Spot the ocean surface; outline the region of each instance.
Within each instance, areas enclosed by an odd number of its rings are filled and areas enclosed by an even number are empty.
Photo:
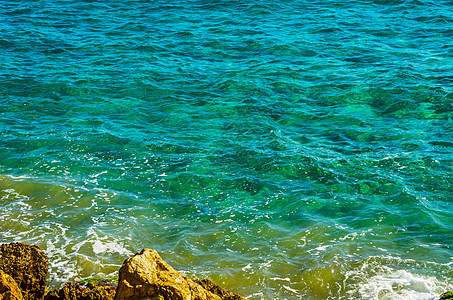
[[[453,1],[447,0],[350,0],[214,1],[184,0],[152,1],[0,0],[0,243],[19,242],[40,245],[50,258],[50,288],[60,287],[64,282],[96,277],[114,279],[123,261],[145,247],[156,249],[169,264],[191,278],[206,278],[251,299],[435,299],[440,293],[453,288]]]

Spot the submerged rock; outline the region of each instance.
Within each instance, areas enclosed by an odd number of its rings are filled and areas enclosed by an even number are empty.
[[[13,278],[9,275],[5,273],[0,269],[0,299],[3,300],[23,300],[23,297],[18,285],[17,284]]]
[[[234,299],[236,298],[223,298],[222,293],[218,294],[212,292],[196,282],[176,271],[162,259],[156,251],[151,249],[143,249],[142,251],[124,262],[119,272],[119,281],[115,300],[143,299],[168,300],[209,300]],[[206,283],[207,288],[212,285]],[[236,299],[246,299],[241,297]]]
[[[38,300],[43,299],[47,282],[48,266],[48,262],[47,257],[43,251],[38,247],[34,245],[31,246],[20,243],[12,243],[10,244],[4,244],[0,245],[0,269],[12,277],[22,291],[23,298],[26,300]]]
[[[44,299],[47,300],[113,300],[115,295],[115,289],[109,286],[105,286],[101,283],[90,283],[86,284],[80,283],[65,283],[62,289],[52,291],[47,294]]]

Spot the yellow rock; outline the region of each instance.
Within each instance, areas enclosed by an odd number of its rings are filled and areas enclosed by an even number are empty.
[[[0,300],[23,300],[23,298],[22,293],[14,279],[9,275],[5,273],[0,269]]]
[[[12,277],[20,288],[22,295],[25,300],[42,300],[44,296],[45,290],[47,284],[48,266],[48,260],[43,250],[41,250],[38,246],[19,243],[12,243],[8,244],[0,244],[0,267],[4,272]]]
[[[115,299],[120,300],[138,299],[181,300],[221,300],[221,298],[207,290],[200,285],[176,271],[162,259],[156,251],[151,249],[143,249],[140,253],[131,258],[127,259],[123,264],[120,270],[118,287]]]

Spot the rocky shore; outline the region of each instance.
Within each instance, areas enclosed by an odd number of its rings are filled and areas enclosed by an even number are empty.
[[[183,300],[245,300],[247,299],[222,288],[209,280],[192,280],[175,270],[163,260],[155,250],[145,249],[125,261],[119,271],[118,285],[104,280],[88,282],[65,283],[61,289],[51,291],[47,290],[48,259],[43,250],[36,246],[19,243],[0,244],[0,300],[116,300],[148,299],[157,300],[170,300],[174,299]]]
[[[144,249],[132,257],[125,260],[119,271],[119,276],[117,285],[106,280],[92,281],[85,281],[73,283],[65,283],[61,289],[51,291],[47,290],[48,259],[44,252],[37,246],[18,243],[0,244],[0,300],[130,300],[135,299],[166,300],[247,300],[247,299],[222,288],[209,280],[192,280],[175,270],[163,260],[155,250],[149,249]],[[439,300],[453,299],[453,292],[447,292],[440,295]]]

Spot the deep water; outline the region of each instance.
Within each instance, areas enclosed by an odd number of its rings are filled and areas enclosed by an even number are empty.
[[[257,1],[116,1],[54,1],[0,1],[0,243],[18,241],[42,246],[50,258],[50,287],[90,277],[114,278],[124,259],[145,247],[156,249],[172,266],[193,278],[207,278],[250,299],[432,299],[442,292],[453,289],[453,2],[445,0]]]

